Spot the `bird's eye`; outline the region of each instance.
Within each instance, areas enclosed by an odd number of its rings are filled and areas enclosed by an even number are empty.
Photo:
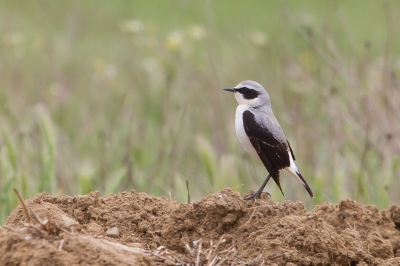
[[[245,87],[244,86],[241,90],[242,93],[246,93],[249,92],[249,89]]]

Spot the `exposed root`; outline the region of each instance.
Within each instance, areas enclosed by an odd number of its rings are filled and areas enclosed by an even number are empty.
[[[197,266],[201,265],[212,266],[217,266],[222,265],[233,264],[236,258],[237,250],[235,246],[235,242],[236,241],[232,240],[232,245],[224,250],[220,250],[220,246],[226,243],[226,239],[222,235],[218,242],[214,245],[212,240],[210,240],[210,248],[203,250],[203,243],[202,239],[197,240],[193,242],[193,248],[190,248],[188,243],[186,241],[185,246],[186,248],[193,258],[194,265]]]

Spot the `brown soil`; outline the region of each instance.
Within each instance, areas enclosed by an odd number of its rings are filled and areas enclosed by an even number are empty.
[[[312,211],[307,211],[302,203],[286,201],[282,204],[273,201],[265,197],[254,202],[243,201],[241,195],[231,189],[223,189],[217,193],[209,195],[195,204],[184,204],[166,198],[158,197],[132,191],[101,197],[95,191],[85,196],[72,197],[66,196],[57,198],[44,193],[36,195],[33,199],[24,201],[30,211],[34,211],[41,220],[46,219],[67,231],[54,232],[45,226],[41,226],[34,217],[29,224],[21,205],[10,214],[4,227],[0,229],[0,265],[197,265],[280,265],[400,265],[400,206],[391,206],[388,210],[380,211],[374,206],[366,206],[348,199],[337,204],[321,203]],[[113,234],[109,229],[120,231]]]

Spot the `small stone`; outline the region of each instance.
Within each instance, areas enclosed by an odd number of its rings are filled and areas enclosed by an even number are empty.
[[[119,237],[120,233],[118,228],[117,227],[113,227],[111,228],[106,231],[106,235],[110,237]]]
[[[232,224],[237,220],[237,216],[236,215],[232,213],[228,213],[224,218],[223,220],[223,224]]]
[[[103,234],[104,230],[102,226],[94,222],[89,223],[86,227],[86,231],[91,234],[94,235],[99,235]]]

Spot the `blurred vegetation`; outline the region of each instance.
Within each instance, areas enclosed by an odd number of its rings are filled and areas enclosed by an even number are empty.
[[[185,201],[187,196],[185,181],[189,180],[192,201],[228,186],[242,192],[258,188],[267,174],[261,163],[251,157],[241,148],[234,131],[234,114],[237,105],[233,95],[221,90],[247,79],[256,80],[265,86],[271,97],[274,111],[294,149],[298,166],[314,191],[317,199],[311,200],[302,186],[286,173],[282,173],[281,182],[287,199],[302,200],[309,209],[321,201],[337,202],[347,197],[383,208],[395,203],[400,204],[399,182],[400,174],[400,1],[185,1],[0,1],[0,222],[18,204],[12,188],[18,188],[27,199],[44,190],[53,195],[69,194],[74,196],[98,189],[102,195],[130,189]],[[267,187],[273,198],[282,201],[282,196],[272,180]]]

